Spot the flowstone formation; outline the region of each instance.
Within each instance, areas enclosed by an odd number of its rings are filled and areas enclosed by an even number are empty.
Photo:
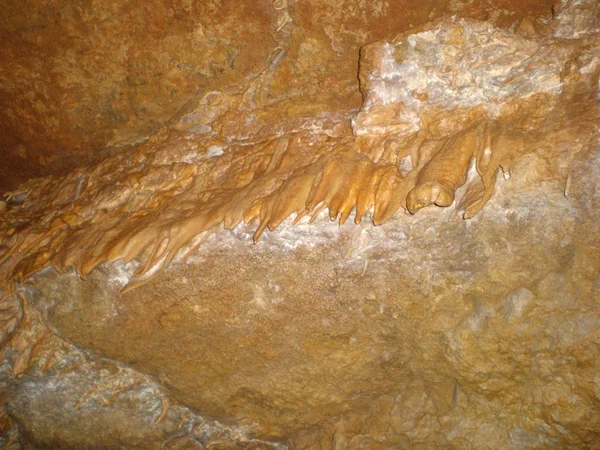
[[[555,6],[548,20],[524,19],[509,29],[471,18],[448,17],[362,48],[358,65],[362,107],[276,121],[262,113],[265,86],[276,76],[286,49],[277,47],[241,88],[217,89],[197,97],[145,142],[66,176],[29,180],[0,202],[0,281],[3,287],[2,331],[5,446],[20,442],[43,447],[264,448],[600,448],[600,231],[598,227],[600,26],[596,1],[569,1]],[[282,1],[278,32],[291,20]]]
[[[263,0],[241,3],[236,0],[148,0],[141,5],[136,0],[89,1],[84,4],[52,0],[41,3],[6,0],[0,16],[0,38],[3,44],[3,54],[0,60],[0,142],[3,158],[0,168],[0,193],[15,189],[24,180],[50,174],[65,175],[75,168],[89,165],[144,141],[177,114],[194,105],[197,99],[210,91],[239,86],[269,63],[277,68],[264,77],[259,99],[262,103],[255,116],[267,124],[347,111],[361,105],[356,84],[357,55],[361,46],[444,16],[453,14],[483,20],[505,27],[526,15],[549,17],[554,0],[502,0],[498,2],[465,2],[461,0],[438,0],[425,3],[407,0],[386,1],[324,0]],[[196,123],[198,131],[205,125]]]

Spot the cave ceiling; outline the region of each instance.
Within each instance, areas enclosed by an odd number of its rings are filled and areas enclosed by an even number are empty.
[[[64,175],[74,168],[89,165],[144,141],[211,91],[223,89],[241,89],[268,64],[272,64],[263,80],[261,104],[256,107],[262,121],[271,124],[330,114],[347,114],[360,106],[361,100],[357,78],[359,49],[363,45],[449,15],[488,20],[502,27],[510,26],[526,16],[549,18],[552,13],[552,0],[462,2],[445,0],[418,2],[308,1],[242,2],[229,0],[215,1],[149,1],[142,5],[134,1],[46,2],[42,3],[7,0],[0,7],[0,36],[3,48],[0,64],[0,144],[4,161],[0,168],[0,192],[15,189],[27,179],[51,174]]]

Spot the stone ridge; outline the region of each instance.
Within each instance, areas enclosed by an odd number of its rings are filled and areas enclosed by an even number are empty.
[[[366,99],[354,122],[354,136],[339,117],[320,121],[320,133],[302,123],[281,134],[232,139],[221,132],[241,120],[238,114],[204,112],[204,117],[212,117],[211,133],[199,138],[196,134],[167,127],[136,148],[64,177],[33,180],[7,196],[0,225],[0,281],[7,287],[50,265],[61,273],[73,266],[83,278],[102,262],[141,260],[142,264],[135,273],[141,283],[160,273],[179,254],[189,254],[192,239],[221,225],[230,229],[241,223],[259,223],[254,238],[256,242],[267,227],[272,230],[290,215],[311,216],[313,220],[322,209],[328,208],[330,218],[343,224],[354,209],[357,223],[371,209],[374,224],[385,223],[400,207],[412,213],[428,205],[449,206],[455,201],[455,191],[468,181],[463,197],[456,203],[466,219],[479,212],[491,196],[499,169],[508,177],[512,164],[529,153],[544,152],[547,158],[557,158],[549,176],[563,176],[567,164],[593,135],[598,118],[598,30],[578,31],[578,39],[507,32],[477,21],[449,19],[433,25],[431,30],[405,35],[392,42],[367,45],[361,54],[361,88]],[[237,93],[217,93],[209,105],[243,112],[252,84]],[[431,43],[438,39],[444,42],[439,49]],[[573,143],[565,153],[563,143]]]

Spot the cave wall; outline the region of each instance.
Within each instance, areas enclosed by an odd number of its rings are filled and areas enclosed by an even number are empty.
[[[49,2],[40,3],[9,0],[0,5],[0,36],[4,52],[0,60],[0,145],[4,161],[0,168],[0,193],[15,189],[26,179],[52,174],[65,174],[77,167],[88,165],[145,140],[190,103],[216,89],[239,86],[253,77],[281,51],[286,54],[265,90],[264,107],[272,106],[265,120],[271,122],[286,117],[310,116],[359,107],[360,101],[356,79],[359,49],[365,43],[375,41],[448,14],[484,19],[506,26],[525,16],[550,16],[551,0],[484,2],[428,1],[368,2],[278,1],[242,2],[226,0],[212,1],[170,1],[154,0],[140,5],[135,1]]]
[[[6,95],[7,161],[29,153],[56,161],[71,153],[68,165],[7,165],[14,179],[55,170],[56,174],[26,181],[0,199],[0,444],[4,448],[337,449],[600,448],[600,132],[600,6],[596,1],[574,0],[555,4],[506,2],[394,4],[294,2],[126,6],[59,6],[72,14],[39,15],[27,9],[2,18],[30,16],[8,39],[67,29],[86,38],[64,46],[89,46],[87,65],[120,59],[131,65],[102,77],[99,69],[86,77],[53,52],[14,54],[15,62],[36,56],[53,70],[60,65],[76,85],[70,107],[27,103],[25,94]],[[122,86],[128,97],[102,107],[108,87],[137,72],[143,84]],[[1,86],[33,92],[31,71]],[[75,105],[86,103],[98,120],[88,120]],[[60,78],[46,93],[57,96],[66,80]],[[134,72],[135,61],[151,61],[149,66]],[[112,49],[126,41],[126,56]],[[108,31],[121,26],[129,39]],[[99,26],[86,35],[79,26]],[[146,75],[160,67],[156,81]],[[197,40],[184,45],[194,29]],[[139,121],[130,115],[141,105]]]

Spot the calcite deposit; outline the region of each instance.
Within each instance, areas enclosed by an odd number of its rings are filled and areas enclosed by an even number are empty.
[[[66,173],[143,141],[175,116],[184,114],[195,107],[208,92],[231,87],[236,88],[271,64],[276,68],[259,82],[257,95],[262,105],[253,119],[269,127],[284,121],[343,112],[361,105],[356,83],[357,55],[361,46],[445,15],[458,14],[507,26],[526,15],[549,18],[554,0],[502,0],[498,2],[431,1],[273,0],[242,2],[235,0],[147,0],[142,4],[134,0],[90,1],[79,3],[50,0],[43,3],[4,0],[0,17],[0,35],[3,51],[0,60],[0,144],[4,152],[0,167],[0,192],[15,188],[29,177]],[[198,119],[191,127],[200,131],[206,124]],[[566,33],[571,25],[565,22]]]
[[[228,59],[229,72],[211,75],[206,88],[188,92],[152,120],[118,129],[132,137],[124,149],[107,148],[105,159],[62,175],[28,180],[0,201],[0,329],[3,445],[7,448],[268,448],[313,449],[466,448],[600,448],[600,99],[600,5],[594,0],[571,0],[556,4],[544,14],[502,21],[497,14],[481,14],[449,3],[415,27],[362,42],[354,57],[358,75],[352,90],[342,66],[336,99],[332,99],[336,65],[310,66],[306,55],[342,51],[345,23],[337,30],[326,25],[327,51],[322,37],[311,35],[300,3],[274,2],[265,13],[242,6],[238,14],[250,14],[236,43],[266,27],[271,37],[257,41],[255,59],[243,53]],[[322,87],[314,91],[288,79],[297,71]],[[225,51],[228,34],[215,27]],[[198,46],[216,40],[201,33]],[[286,78],[288,92],[277,92]]]

